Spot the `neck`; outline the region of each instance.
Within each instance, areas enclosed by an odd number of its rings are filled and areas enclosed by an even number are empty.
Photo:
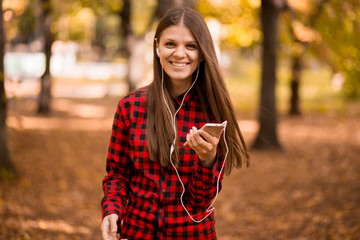
[[[171,81],[170,80],[169,92],[172,97],[177,97],[182,94],[186,92],[190,87],[192,82],[190,81],[186,81],[186,83],[179,83]]]

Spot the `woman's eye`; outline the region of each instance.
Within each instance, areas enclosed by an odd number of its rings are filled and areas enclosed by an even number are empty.
[[[197,46],[193,44],[190,44],[186,46],[190,49],[196,49],[197,47]]]
[[[171,42],[169,42],[164,45],[169,46],[171,47],[176,45],[175,44]]]

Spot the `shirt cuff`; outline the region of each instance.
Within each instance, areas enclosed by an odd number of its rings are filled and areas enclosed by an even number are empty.
[[[198,166],[196,170],[197,174],[195,174],[199,177],[204,181],[211,182],[213,182],[216,176],[217,176],[217,171],[218,173],[217,166],[219,161],[218,157],[218,153],[215,158],[215,160],[212,166],[210,167],[203,166],[199,160]]]
[[[103,203],[101,208],[102,212],[102,218],[103,218],[111,214],[115,214],[118,215],[119,219],[123,218],[122,217],[123,211],[124,213],[124,208],[119,206],[120,205],[111,202],[109,203]]]

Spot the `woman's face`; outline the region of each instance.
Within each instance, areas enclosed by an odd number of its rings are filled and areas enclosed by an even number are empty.
[[[160,37],[157,42],[158,54],[159,59],[162,66],[164,70],[170,78],[173,90],[176,87],[178,91],[182,91],[187,89],[191,85],[192,79],[192,75],[197,68],[201,60],[200,57],[200,52],[198,44],[195,38],[188,28],[182,25],[176,25],[166,28],[162,33]]]

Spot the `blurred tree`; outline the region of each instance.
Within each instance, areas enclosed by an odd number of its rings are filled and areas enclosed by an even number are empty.
[[[18,23],[24,20],[23,24],[29,27],[28,23],[32,21],[28,16],[24,18],[28,18],[26,19],[20,19],[20,16],[26,11],[26,7],[30,7],[30,2],[28,5],[28,0],[20,0],[16,1],[8,0],[3,0],[3,8],[5,24],[7,42],[11,43],[14,42],[21,42],[21,40],[26,40],[26,37],[21,36],[19,29],[21,28]],[[32,14],[34,14],[29,11],[26,13]],[[26,23],[24,22],[27,21]]]
[[[291,65],[291,81],[290,85],[291,89],[291,93],[289,115],[301,115],[300,106],[300,98],[299,93],[301,77],[301,73],[303,69],[303,58],[311,43],[315,41],[318,37],[313,28],[316,22],[324,9],[325,3],[330,0],[323,0],[317,1],[313,4],[314,6],[310,7],[310,3],[305,3],[306,1],[302,2],[301,7],[296,8],[299,3],[293,0],[290,0],[288,7],[288,24],[290,31],[290,35],[293,41],[293,49],[291,57],[292,64]],[[291,5],[294,4],[294,7]]]
[[[51,0],[38,0],[39,8],[38,14],[38,18],[40,37],[43,48],[45,55],[45,71],[41,77],[41,87],[39,96],[38,101],[38,113],[47,113],[50,111],[51,91],[51,78],[50,69],[51,47],[53,42],[53,38],[50,27],[51,23]]]
[[[16,37],[10,42],[15,43],[22,43],[27,44],[34,40],[35,34],[36,19],[34,14],[35,10],[34,6],[33,1],[30,1],[27,5],[24,12],[20,15],[18,16],[17,23],[17,30]]]
[[[318,57],[328,63],[333,68],[334,72],[339,72],[344,76],[345,80],[343,88],[346,97],[354,99],[360,97],[360,31],[360,0],[349,0],[345,1],[339,0],[331,0],[324,9],[324,12],[316,23],[314,28],[321,34],[322,40],[321,42],[313,44],[312,49]]]
[[[106,15],[99,15],[96,17],[95,32],[95,37],[92,43],[95,52],[98,54],[99,60],[112,61],[116,60],[117,57],[124,55],[124,49],[119,46],[124,46],[124,41],[120,34],[120,27],[121,21],[117,11],[116,13],[111,12]]]
[[[126,78],[128,86],[129,92],[135,90],[137,82],[141,80],[141,77],[139,69],[136,69],[136,65],[139,65],[141,63],[137,57],[135,51],[144,39],[143,38],[145,37],[141,36],[137,37],[134,33],[131,21],[131,0],[123,0],[123,6],[119,14],[121,18],[121,32],[122,36],[125,40],[125,46],[124,50],[128,61],[128,70]]]
[[[252,148],[258,149],[271,148],[281,148],[277,135],[277,116],[275,90],[276,78],[277,58],[276,58],[278,31],[278,21],[280,13],[285,9],[286,5],[284,0],[261,0],[261,20],[263,35],[262,69],[260,98],[259,115],[258,119],[260,126],[260,128]]]
[[[7,99],[5,91],[4,64],[4,57],[5,35],[3,17],[3,2],[4,1],[0,0],[0,177],[10,175],[15,172],[14,165],[11,163],[8,150],[7,143],[7,130],[6,126],[7,110]]]
[[[195,0],[170,0],[172,1],[166,0],[157,0],[157,5],[152,17],[149,23],[149,25],[151,25],[158,20],[164,15],[165,15],[168,10],[174,7],[180,6],[184,7],[195,8]]]
[[[198,0],[196,8],[205,18],[213,18],[221,23],[221,29],[220,33],[221,41],[224,47],[235,48],[250,48],[259,44],[261,37],[261,32],[259,24],[257,11],[260,7],[260,0],[225,0],[221,1],[207,0]]]

